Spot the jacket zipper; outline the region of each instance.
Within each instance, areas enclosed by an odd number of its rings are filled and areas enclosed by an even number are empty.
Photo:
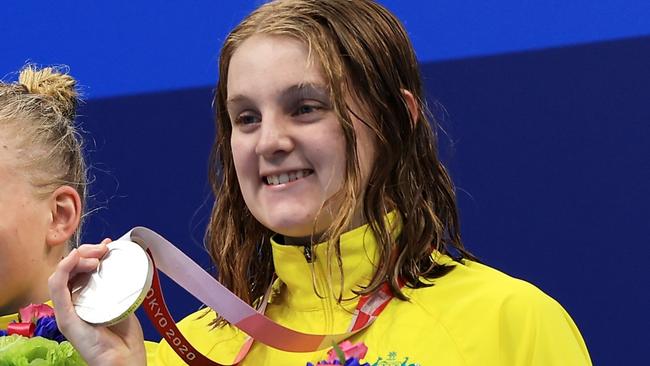
[[[306,245],[305,247],[304,245],[304,249],[303,253],[307,263],[313,263],[314,261],[314,257],[311,245]]]

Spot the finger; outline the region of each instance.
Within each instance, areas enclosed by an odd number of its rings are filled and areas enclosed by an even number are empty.
[[[65,331],[66,324],[77,315],[74,311],[68,286],[68,282],[71,273],[79,262],[80,257],[77,250],[73,249],[66,257],[59,262],[55,271],[49,278],[48,283],[51,298],[54,304],[55,315],[58,323],[62,331]]]
[[[100,244],[107,244],[113,241],[112,240],[111,238],[105,238],[105,240],[104,238]]]
[[[97,269],[100,261],[98,258],[81,258],[77,264],[73,269],[70,274],[70,278],[71,278],[80,273],[84,273],[91,272]]]
[[[79,253],[81,257],[90,258],[101,258],[106,254],[107,248],[106,244],[103,242],[99,244],[87,244],[81,245],[78,249],[77,247]]]

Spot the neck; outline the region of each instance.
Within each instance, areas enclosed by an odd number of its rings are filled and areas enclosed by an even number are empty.
[[[276,237],[278,245],[279,244],[297,246],[307,246],[311,244],[316,244],[324,242],[329,238],[325,238],[325,230],[317,233],[313,233],[310,235],[297,237],[284,235],[279,235]],[[363,218],[361,214],[355,214],[347,227],[343,232],[348,232],[358,228],[366,224],[366,222]]]
[[[22,308],[31,304],[40,304],[49,300],[49,294],[47,286],[47,279],[44,279],[35,286],[25,291],[2,305],[0,305],[0,315],[7,315],[17,313]]]
[[[32,271],[26,271],[20,276],[14,276],[12,280],[2,285],[2,292],[3,298],[0,298],[0,315],[7,315],[16,313],[21,308],[33,304],[40,304],[49,300],[48,278],[54,271],[57,265],[64,253],[64,248],[54,247],[56,248],[48,248],[45,258],[41,258],[36,268]]]
[[[323,240],[323,234],[314,234],[313,236],[301,237],[294,237],[279,235],[276,237],[278,245],[279,244],[293,246],[308,246],[312,243],[318,243]]]

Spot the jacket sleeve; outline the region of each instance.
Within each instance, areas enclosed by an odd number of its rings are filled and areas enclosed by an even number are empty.
[[[504,365],[533,365],[537,366],[572,365],[577,366],[592,365],[585,343],[577,327],[569,315],[559,303],[531,285],[521,289],[507,298],[503,304],[500,318],[499,347],[499,353]]]

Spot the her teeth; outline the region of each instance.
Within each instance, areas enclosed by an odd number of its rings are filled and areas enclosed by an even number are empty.
[[[299,170],[296,171],[285,173],[278,175],[266,176],[265,180],[268,185],[274,185],[283,184],[297,180],[310,175],[310,170]]]

